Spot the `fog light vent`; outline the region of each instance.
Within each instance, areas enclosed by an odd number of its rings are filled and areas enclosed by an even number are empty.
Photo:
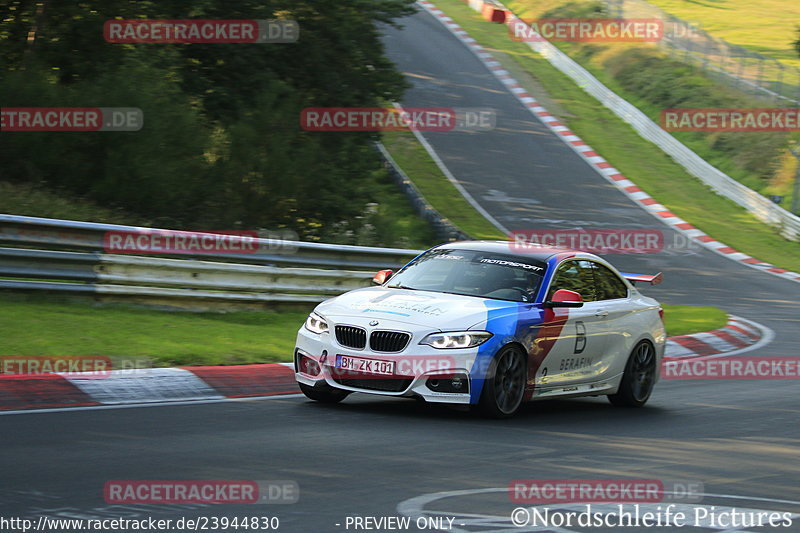
[[[467,374],[454,374],[452,375],[429,378],[426,382],[426,386],[431,390],[435,392],[464,394],[469,393],[469,380]]]

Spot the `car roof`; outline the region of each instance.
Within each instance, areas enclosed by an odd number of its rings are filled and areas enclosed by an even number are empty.
[[[518,257],[521,259],[531,259],[544,262],[555,255],[562,253],[575,253],[584,256],[589,256],[593,255],[569,249],[549,247],[535,244],[530,244],[526,243],[517,245],[512,241],[457,241],[444,244],[435,248],[440,249],[456,249],[483,252],[491,252]]]

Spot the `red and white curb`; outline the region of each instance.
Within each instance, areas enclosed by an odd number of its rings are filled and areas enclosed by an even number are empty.
[[[112,406],[155,403],[210,401],[238,398],[295,394],[300,392],[294,377],[294,369],[291,363],[224,366],[159,368],[114,370],[105,375],[90,375],[83,377],[78,373],[28,376],[22,375],[0,377],[0,411],[73,407]]]
[[[296,382],[292,363],[226,366],[157,368],[114,370],[103,376],[82,376],[77,373],[28,376],[20,375],[0,376],[0,414],[28,410],[59,410],[65,408],[86,407],[141,406],[163,404],[177,405],[196,402],[211,402],[237,398],[250,398],[296,394],[300,392]],[[739,317],[730,316],[728,324],[720,330],[668,338],[665,357],[674,360],[693,357],[734,355],[766,345],[772,340],[774,334],[767,327]]]
[[[800,283],[800,273],[789,271],[752,257],[736,250],[716,240],[677,216],[642,190],[632,181],[621,173],[542,106],[502,66],[498,61],[471,37],[460,26],[428,0],[418,0],[417,4],[434,16],[464,44],[468,47],[492,74],[538,119],[581,157],[606,180],[614,185],[646,211],[659,220],[705,248],[737,262],[764,272]],[[526,24],[509,11],[505,25]]]
[[[730,314],[728,322],[723,328],[711,331],[687,335],[668,337],[665,352],[665,358],[674,360],[708,356],[731,356],[758,348],[770,343],[774,337],[774,332],[765,326]]]

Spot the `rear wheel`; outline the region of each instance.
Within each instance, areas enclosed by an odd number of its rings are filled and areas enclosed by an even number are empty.
[[[614,406],[627,407],[642,407],[648,400],[655,384],[657,367],[655,349],[649,341],[641,341],[634,349],[628,360],[618,392],[607,397]]]
[[[522,402],[526,381],[526,359],[525,354],[521,348],[515,345],[504,347],[493,359],[486,376],[478,406],[480,411],[487,416],[495,418],[507,418],[513,416],[518,410]]]
[[[321,384],[317,386],[313,387],[302,383],[298,383],[301,392],[310,399],[323,403],[337,403],[341,401],[351,393],[347,391],[333,388],[326,384]]]

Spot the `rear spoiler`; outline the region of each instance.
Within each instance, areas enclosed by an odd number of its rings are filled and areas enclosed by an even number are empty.
[[[649,283],[653,285],[657,285],[663,281],[663,274],[660,272],[654,275],[645,275],[629,273],[621,273],[623,277],[634,284],[637,282],[642,282]]]

